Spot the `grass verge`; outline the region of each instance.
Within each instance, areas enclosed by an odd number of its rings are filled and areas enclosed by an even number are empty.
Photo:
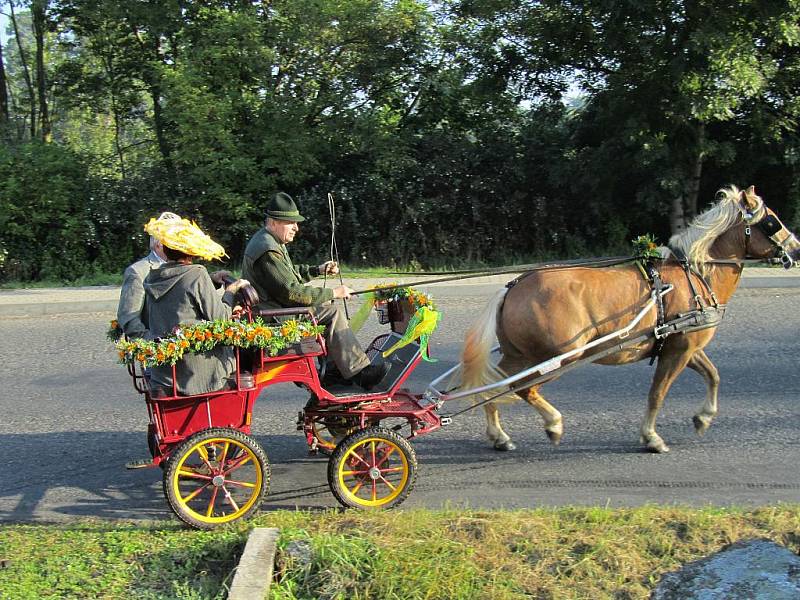
[[[731,542],[758,537],[770,539],[800,552],[800,506],[786,505],[752,510],[710,508],[702,509],[646,507],[634,509],[570,508],[516,511],[418,510],[370,513],[344,511],[305,512],[277,511],[212,532],[189,531],[175,524],[139,524],[84,521],[66,525],[6,525],[0,528],[0,557],[7,566],[0,569],[1,598],[224,598],[250,527],[265,526],[281,528],[275,578],[270,597],[274,599],[449,599],[583,598],[646,599],[662,575],[685,563],[712,554]],[[290,547],[305,549],[301,552],[287,552]]]

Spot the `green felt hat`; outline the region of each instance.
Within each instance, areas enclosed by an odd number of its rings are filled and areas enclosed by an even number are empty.
[[[265,211],[265,217],[283,221],[302,222],[306,220],[300,213],[293,199],[286,193],[282,192],[278,192],[271,197],[267,204]]]

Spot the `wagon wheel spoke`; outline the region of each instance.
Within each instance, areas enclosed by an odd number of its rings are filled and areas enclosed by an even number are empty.
[[[215,487],[212,493],[206,513],[206,517],[210,517],[213,515],[213,511],[214,505],[218,491],[218,487]]]
[[[238,505],[235,501],[230,493],[224,485],[223,484],[222,488],[224,492],[225,496],[228,501],[232,506],[234,509],[237,513],[240,509]]]
[[[347,475],[353,476],[358,475],[362,475],[367,473],[370,471],[367,469],[365,470],[357,470],[343,471],[342,474],[346,476]]]
[[[226,457],[230,446],[230,442],[226,441],[220,458],[219,461],[220,466],[224,468],[225,462]]]
[[[380,479],[383,483],[389,487],[392,491],[396,491],[396,487],[382,476],[381,475]]]
[[[355,495],[356,495],[363,485],[363,481],[359,481],[356,486],[352,489],[352,494]]]
[[[403,466],[400,466],[396,467],[392,467],[381,469],[381,473],[383,474],[388,473],[395,473],[402,472],[405,470]]]
[[[235,459],[233,464],[229,465],[228,468],[223,470],[222,475],[227,475],[243,466],[247,463],[252,460],[253,456],[248,453],[239,458]]]
[[[226,483],[234,486],[236,487],[253,488],[257,487],[255,483],[236,481],[228,479],[227,478]]]
[[[388,459],[390,455],[396,451],[396,448],[392,446],[388,448],[388,450],[384,456],[379,460],[375,466],[379,467]]]
[[[181,477],[191,478],[204,480],[209,481],[213,478],[208,475],[200,473],[185,466],[178,471],[178,475]]]
[[[205,490],[212,484],[209,482],[200,487],[193,492],[187,496],[180,498],[186,504],[187,504]]]
[[[377,500],[377,482],[376,480],[372,480],[372,491],[371,498],[373,502]]]
[[[197,447],[197,451],[206,467],[208,468],[210,473],[214,473],[214,468],[211,464],[209,458],[209,454],[204,444]]]
[[[357,449],[353,448],[348,455],[348,458],[352,458],[357,460],[364,464],[367,468],[367,469],[371,468],[371,465],[363,458],[358,454]]]

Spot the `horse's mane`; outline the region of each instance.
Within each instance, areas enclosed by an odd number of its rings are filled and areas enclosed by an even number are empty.
[[[669,247],[681,250],[688,258],[691,266],[706,276],[711,265],[706,262],[710,259],[709,251],[713,243],[718,237],[737,223],[742,216],[739,200],[741,192],[737,187],[732,185],[728,188],[722,188],[717,193],[719,199],[715,204],[692,220],[687,229],[672,236],[669,241]],[[759,212],[764,203],[759,199],[759,208],[754,212]]]

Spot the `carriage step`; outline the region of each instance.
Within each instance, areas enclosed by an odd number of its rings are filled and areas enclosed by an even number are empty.
[[[129,470],[141,469],[153,467],[158,466],[150,459],[139,459],[137,460],[131,461],[125,464],[125,468]]]

